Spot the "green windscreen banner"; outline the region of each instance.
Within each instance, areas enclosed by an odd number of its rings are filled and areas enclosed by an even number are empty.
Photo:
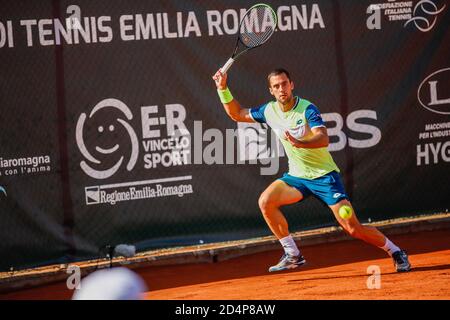
[[[258,123],[236,123],[227,116],[218,97],[212,76],[229,58],[234,48],[241,18],[253,2],[224,0],[206,1],[120,1],[4,0],[0,5],[0,256],[0,271],[97,258],[107,245],[134,244],[140,251],[161,248],[250,238],[271,235],[258,206],[258,198],[267,186],[288,171],[287,157],[275,134],[265,125]],[[450,5],[444,0],[318,1],[268,1],[278,16],[277,30],[267,43],[239,57],[228,72],[228,85],[235,98],[247,109],[272,101],[266,78],[271,70],[282,67],[289,70],[297,95],[312,102],[320,110],[330,137],[329,149],[340,170],[348,194],[361,222],[441,212],[450,207]],[[337,224],[328,207],[315,198],[309,197],[296,204],[282,207],[292,232]]]

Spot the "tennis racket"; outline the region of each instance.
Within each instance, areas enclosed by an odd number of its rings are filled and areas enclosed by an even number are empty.
[[[248,9],[242,19],[239,26],[239,31],[234,51],[229,59],[220,70],[222,74],[226,73],[237,58],[251,49],[261,46],[268,41],[275,31],[278,21],[276,13],[269,5],[260,3],[262,4],[257,4]]]

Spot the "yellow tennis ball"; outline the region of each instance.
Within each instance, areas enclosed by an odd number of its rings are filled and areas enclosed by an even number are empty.
[[[339,212],[340,217],[344,219],[349,219],[352,215],[352,208],[350,206],[344,205],[340,207]]]

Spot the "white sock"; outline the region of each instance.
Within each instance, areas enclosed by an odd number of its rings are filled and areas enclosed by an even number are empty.
[[[400,250],[401,249],[394,244],[386,237],[386,242],[384,246],[380,248],[382,248],[385,252],[386,251],[391,257],[393,253]]]
[[[291,235],[288,236],[283,238],[279,240],[284,249],[285,253],[292,256],[296,256],[300,255],[300,252],[294,240]]]

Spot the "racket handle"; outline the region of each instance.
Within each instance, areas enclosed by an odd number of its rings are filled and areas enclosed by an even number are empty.
[[[221,69],[222,74],[225,74],[229,69],[234,62],[235,60],[232,58],[230,58]]]

